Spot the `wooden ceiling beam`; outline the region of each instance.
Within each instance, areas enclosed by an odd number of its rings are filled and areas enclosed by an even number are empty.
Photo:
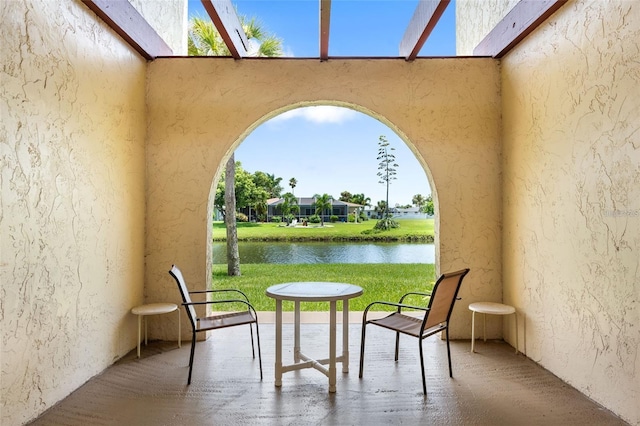
[[[319,13],[320,17],[320,60],[324,61],[328,60],[329,50],[330,17],[331,5],[331,0],[320,0],[319,5],[320,9]]]
[[[132,5],[126,0],[82,0],[85,5],[90,9],[129,44],[142,56],[148,60],[152,60],[159,56],[173,56],[173,51]]]
[[[204,7],[214,24],[231,54],[236,59],[240,59],[248,54],[249,49],[249,45],[247,37],[242,27],[231,0],[201,0]]]
[[[408,61],[414,60],[444,12],[451,0],[421,0],[418,5],[401,41],[399,47],[400,56],[404,57]]]
[[[516,5],[476,47],[473,52],[474,56],[490,56],[496,58],[501,58],[561,7],[565,4],[567,0],[521,0]]]

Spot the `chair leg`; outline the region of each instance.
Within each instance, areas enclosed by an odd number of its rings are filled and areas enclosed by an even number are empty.
[[[261,356],[260,338],[259,335],[259,327],[256,319],[256,332],[258,351],[259,362],[260,372],[260,376],[261,382],[263,379],[263,374]],[[252,339],[252,345],[253,343],[253,337]]]
[[[449,335],[448,326],[445,330],[446,338],[447,349],[448,361],[450,377],[453,377],[452,372],[452,366],[450,350]]]
[[[249,324],[250,328],[251,339],[252,351],[252,356],[254,360],[255,358],[255,352],[254,345],[253,332],[252,325],[251,323]]]
[[[426,385],[426,381],[424,365],[423,350],[422,342],[422,338],[418,337],[419,350],[420,356],[421,370],[422,374],[422,378],[423,392],[426,397],[427,394]]]
[[[399,356],[399,347],[400,333],[398,332],[396,332],[395,351],[395,357],[394,359],[397,363]]]
[[[192,335],[192,339],[189,364],[188,384],[192,383],[191,382],[192,370],[193,365],[195,348],[196,344],[196,335],[195,330]]]
[[[361,346],[360,358],[359,373],[359,378],[363,377],[364,356],[365,342],[366,323],[364,320],[362,325]]]

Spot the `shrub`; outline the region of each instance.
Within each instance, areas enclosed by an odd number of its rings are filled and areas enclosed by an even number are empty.
[[[350,223],[354,223],[355,221],[355,215],[353,214],[349,214],[347,220]]]
[[[399,226],[398,222],[393,219],[389,217],[382,219],[378,221],[374,227],[374,229],[381,230],[388,230],[394,228],[398,228]]]
[[[309,217],[309,222],[312,223],[321,223],[321,218],[317,215],[313,215]]]
[[[236,215],[236,222],[248,222],[248,219],[247,215],[241,212],[237,212]]]
[[[331,215],[330,218],[330,222],[334,223],[338,221],[339,219],[337,215]]]
[[[281,217],[279,216],[274,216],[271,218],[271,222],[278,223],[282,222],[281,221]]]

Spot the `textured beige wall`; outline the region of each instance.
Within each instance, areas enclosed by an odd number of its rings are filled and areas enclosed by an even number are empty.
[[[187,56],[187,25],[188,15],[187,0],[129,0],[133,7],[141,14],[173,51],[173,54],[177,56]]]
[[[0,72],[0,150],[2,195],[0,209],[0,317],[2,322],[1,425],[19,425],[39,414],[136,346],[136,320],[128,311],[143,300],[144,260],[144,210],[145,62],[104,25],[79,1],[33,1],[0,1],[0,49],[2,60]]]
[[[286,109],[311,103],[349,106],[372,115],[394,128],[413,150],[427,171],[439,207],[438,242],[439,269],[443,271],[466,267],[472,270],[462,291],[463,299],[455,313],[453,337],[470,337],[470,316],[466,304],[479,300],[501,300],[501,171],[499,93],[498,69],[495,61],[488,59],[452,59],[420,60],[410,63],[400,60],[276,60],[235,60],[218,58],[158,59],[149,65],[148,86],[149,129],[147,152],[148,163],[146,284],[148,293],[159,300],[179,300],[177,289],[167,273],[173,262],[181,267],[192,287],[202,287],[210,277],[208,246],[212,213],[210,193],[214,182],[231,152],[255,126]],[[173,339],[176,330],[166,324],[160,336]],[[502,329],[490,332],[500,337]]]
[[[459,56],[471,56],[475,48],[484,38],[508,12],[521,0],[456,0],[455,4],[456,8],[456,20],[458,23],[456,27],[456,54]]]
[[[504,168],[504,294],[506,302],[515,305],[526,318],[526,351],[528,356],[590,397],[616,412],[632,424],[640,424],[640,376],[638,372],[640,337],[638,304],[640,299],[640,94],[640,1],[571,1],[502,61]]]

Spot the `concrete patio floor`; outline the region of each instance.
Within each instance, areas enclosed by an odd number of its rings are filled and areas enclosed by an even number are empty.
[[[446,343],[435,336],[424,341],[428,396],[422,395],[417,339],[401,338],[400,362],[393,362],[393,333],[378,327],[368,327],[364,379],[358,379],[358,370],[361,324],[350,324],[350,371],[346,375],[338,365],[337,393],[328,394],[328,378],[313,369],[284,373],[282,388],[274,387],[274,324],[262,322],[260,327],[264,374],[264,379],[260,381],[257,357],[252,360],[248,326],[215,331],[208,340],[197,344],[192,384],[186,386],[190,345],[188,339],[179,349],[176,342],[151,342],[142,349],[142,357],[137,360],[135,347],[129,354],[33,421],[33,425],[372,425],[398,424],[473,425],[620,425],[627,424],[524,356],[515,354],[512,347],[500,341],[477,342],[475,354],[470,353],[470,341],[454,341],[451,346],[454,378],[448,378]],[[302,351],[311,356],[325,358],[328,352],[328,324],[302,324]],[[293,326],[285,323],[283,331],[283,362],[292,363]],[[338,350],[341,348],[341,327],[338,327]]]

